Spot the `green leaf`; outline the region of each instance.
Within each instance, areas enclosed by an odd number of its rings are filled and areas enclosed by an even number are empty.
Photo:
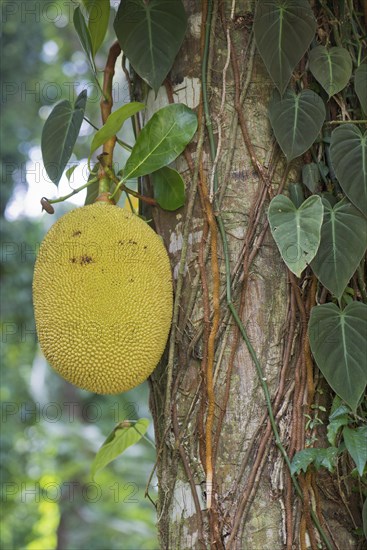
[[[334,446],[335,446],[337,434],[340,428],[340,427],[345,426],[350,422],[349,418],[347,414],[344,414],[339,416],[333,420],[329,422],[328,426],[327,427],[327,438],[330,444]]]
[[[367,426],[363,426],[352,429],[346,426],[343,430],[343,435],[345,444],[348,451],[356,465],[359,475],[362,477],[367,460]]]
[[[270,102],[268,111],[270,122],[277,140],[280,146],[287,158],[288,162],[302,154],[311,147],[318,135],[325,119],[325,107],[323,101],[317,94],[310,90],[304,90],[298,95],[292,90],[288,90],[282,99],[276,90]]]
[[[92,42],[90,32],[87,26],[83,15],[81,11],[80,6],[77,6],[74,11],[73,18],[73,22],[75,29],[77,33],[82,46],[94,70],[95,70],[93,59],[93,53]]]
[[[316,163],[307,163],[302,168],[302,181],[305,186],[313,193],[314,193],[317,187],[320,180],[320,176],[318,167]]]
[[[318,469],[323,466],[327,468],[330,472],[333,472],[336,462],[336,458],[338,453],[338,449],[334,447],[330,447],[326,448],[311,448],[300,451],[295,454],[291,463],[291,474],[299,473],[302,469],[305,473],[309,465],[313,463],[316,469]]]
[[[353,204],[367,216],[367,130],[363,135],[357,126],[353,124],[343,124],[332,132],[330,151],[332,164],[339,182],[344,192]]]
[[[315,195],[310,197],[297,209],[291,200],[283,195],[277,195],[271,202],[269,208],[268,215],[271,231],[282,257],[289,269],[299,277],[305,268],[315,256],[320,242],[320,233],[323,215],[323,208],[321,198]]]
[[[132,102],[119,108],[109,115],[106,122],[101,129],[97,131],[92,140],[89,159],[93,153],[109,139],[117,134],[127,119],[134,115],[145,107],[144,103]]]
[[[317,253],[311,264],[312,269],[322,284],[336,296],[340,299],[349,281],[358,267],[367,247],[367,221],[364,217],[345,197],[332,208],[329,202],[323,198],[324,210],[324,218],[321,230],[321,242]]]
[[[73,173],[77,167],[77,165],[74,165],[72,166],[65,171],[65,175],[67,178],[69,182],[70,180],[70,179]]]
[[[90,35],[93,58],[103,42],[107,31],[110,13],[110,0],[82,0],[88,12],[89,17],[88,22],[88,27]]]
[[[313,75],[323,87],[330,97],[342,90],[347,85],[352,74],[352,59],[347,49],[340,47],[333,47],[328,49],[324,46],[317,46],[311,50],[309,57],[309,63],[310,69]]]
[[[85,205],[91,204],[94,203],[99,194],[99,182],[98,177],[96,181],[87,187],[87,192],[85,201]],[[94,166],[88,178],[88,182],[89,181],[97,177],[100,165],[98,161]]]
[[[296,207],[297,208],[299,208],[303,202],[304,202],[305,198],[303,190],[302,185],[298,183],[291,183],[288,185],[288,189],[290,198]]]
[[[173,211],[183,206],[185,199],[185,187],[184,182],[180,174],[175,170],[168,167],[164,167],[159,170],[151,174],[151,178],[154,192],[154,196],[158,203],[163,209]]]
[[[73,107],[70,102],[66,100],[62,101],[55,106],[45,123],[42,133],[41,143],[41,147],[44,165],[48,175],[53,182],[58,185],[63,172],[70,157],[81,127],[83,120],[87,97],[87,93],[85,89],[77,98]]]
[[[367,64],[366,63],[359,65],[355,72],[354,79],[354,85],[355,91],[361,105],[363,112],[367,115]]]
[[[187,25],[187,17],[181,0],[152,0],[148,2],[144,0],[124,0],[120,4],[114,23],[115,32],[124,53],[138,75],[150,85],[156,93],[170,70],[183,41]]]
[[[367,383],[367,342],[365,337],[367,330],[367,306],[359,302],[354,302],[341,311],[335,304],[329,303],[317,306],[312,308],[309,325],[309,333],[311,350],[320,370],[333,390],[355,411]]]
[[[195,113],[185,105],[177,103],[178,104],[171,104],[157,111],[148,122],[139,135],[125,166],[124,175],[125,180],[135,177],[141,176],[152,173],[167,165],[177,158],[191,140],[195,133],[197,128],[197,118]]]
[[[308,0],[258,0],[256,10],[254,22],[254,29],[256,44],[265,65],[271,77],[281,94],[285,91],[293,70],[305,53],[314,36],[316,28],[316,22]]]
[[[149,425],[149,420],[145,419],[139,419],[137,422],[131,423],[127,421],[123,422],[113,430],[97,453],[92,463],[91,470],[92,479],[94,479],[96,472],[102,469],[121,454],[129,447],[137,443],[146,432]],[[122,425],[126,422],[126,426]]]

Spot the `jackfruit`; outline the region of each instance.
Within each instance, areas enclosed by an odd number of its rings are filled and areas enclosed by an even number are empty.
[[[173,295],[171,273],[168,256],[160,237],[139,217],[117,206],[102,202],[98,202],[74,210],[61,217],[51,228],[41,244],[35,267],[33,285],[33,297],[36,326],[41,349],[51,365],[62,377],[79,387],[100,394],[114,394],[126,391],[146,380],[158,363],[164,350],[171,324]]]

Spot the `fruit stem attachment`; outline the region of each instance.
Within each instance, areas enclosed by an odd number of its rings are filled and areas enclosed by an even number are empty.
[[[150,205],[155,206],[157,205],[157,201],[153,198],[142,195],[140,193],[133,190],[125,186],[124,180],[119,180],[108,166],[104,166],[104,169],[109,178],[115,183],[116,187],[114,191],[110,196],[111,199],[113,199],[118,190],[124,191],[127,194],[129,194]]]

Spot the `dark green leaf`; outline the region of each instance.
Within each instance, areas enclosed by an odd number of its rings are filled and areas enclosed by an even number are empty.
[[[305,449],[296,453],[293,458],[291,465],[291,474],[299,473],[302,469],[305,473],[312,462],[317,470],[322,466],[326,467],[331,472],[335,469],[336,459],[338,453],[338,449],[334,447],[330,447],[326,448],[313,448]]]
[[[355,72],[354,79],[354,85],[355,91],[359,100],[363,111],[367,116],[367,62],[359,66]]]
[[[323,208],[321,198],[315,195],[310,197],[297,209],[291,200],[283,195],[277,195],[271,202],[269,208],[268,215],[271,231],[282,257],[289,269],[299,277],[305,268],[315,256],[320,242],[320,234],[323,215]]]
[[[181,0],[152,0],[148,2],[144,0],[124,0],[120,4],[114,23],[114,28],[121,47],[136,72],[143,79],[151,86],[156,93],[169,71],[184,39],[187,23],[187,17]]]
[[[313,193],[314,193],[317,187],[320,180],[320,176],[318,167],[316,163],[307,163],[302,168],[302,181],[305,186]]]
[[[343,89],[348,83],[352,73],[352,59],[347,49],[340,47],[333,47],[329,49],[323,46],[317,46],[311,50],[309,57],[310,70],[314,76],[327,92],[330,97]]]
[[[359,302],[352,302],[344,310],[340,310],[335,304],[329,303],[317,306],[312,308],[309,325],[309,333],[311,349],[317,364],[320,370],[333,390],[355,411],[367,382],[367,341],[365,337],[367,330],[367,306]]]
[[[308,0],[258,0],[254,22],[254,30],[257,47],[268,71],[279,91],[282,95],[286,88],[294,68],[303,56],[315,34],[316,22]]]
[[[99,194],[99,182],[98,178],[97,177],[99,168],[99,163],[96,163],[92,171],[89,176],[88,181],[97,178],[98,179],[96,181],[87,187],[87,192],[85,201],[85,205],[94,203]]]
[[[88,27],[90,34],[92,49],[93,58],[104,40],[107,30],[109,21],[110,9],[110,0],[83,0],[83,2],[86,7],[89,16],[88,23]]]
[[[184,182],[181,176],[177,171],[166,166],[151,174],[152,185],[153,183],[154,196],[158,203],[163,209],[173,211],[183,206],[185,199],[185,187]]]
[[[94,68],[93,59],[93,52],[92,43],[91,39],[90,32],[87,26],[83,15],[81,11],[80,6],[77,6],[74,11],[73,19],[73,23],[78,36],[82,46],[93,68]]]
[[[298,95],[291,90],[287,90],[283,100],[276,90],[269,105],[269,118],[276,138],[279,144],[287,158],[288,162],[294,158],[302,154],[311,147],[318,135],[325,119],[325,107],[321,98],[316,94],[310,90],[304,90]]]
[[[125,180],[135,177],[141,176],[152,173],[167,165],[177,158],[179,154],[183,151],[194,135],[197,128],[197,118],[195,113],[190,109],[184,105],[178,103],[169,105],[156,112],[142,130],[138,137],[131,154],[125,166],[124,175]]]
[[[91,473],[93,480],[96,473],[120,455],[129,447],[138,442],[148,429],[149,424],[149,420],[145,419],[139,419],[136,423],[132,423],[128,426],[124,427],[116,427],[114,431],[110,434],[102,446],[97,453],[93,461],[91,468]]]
[[[131,117],[144,108],[144,103],[132,102],[121,107],[109,115],[108,119],[104,125],[94,136],[91,145],[90,158],[94,151],[104,144],[109,139],[117,134],[127,119]]]
[[[339,182],[344,192],[353,204],[367,216],[367,130],[363,136],[357,125],[351,124],[343,124],[332,132],[330,151],[332,164]]]
[[[344,414],[339,416],[333,420],[330,421],[327,427],[327,438],[330,444],[334,446],[335,446],[336,442],[336,437],[340,427],[345,426],[350,422],[349,418],[347,414]]]
[[[310,266],[322,284],[332,292],[336,297],[340,299],[349,281],[355,272],[367,248],[367,221],[364,217],[345,197],[332,208],[328,201],[323,198],[324,210],[324,218],[321,230],[321,240],[319,249]]]
[[[44,166],[50,178],[57,186],[61,178],[62,174],[71,155],[81,127],[83,120],[87,97],[87,93],[84,89],[76,100],[74,108],[68,100],[62,101],[55,106],[45,123],[42,133],[41,146]]]
[[[367,426],[363,426],[352,429],[346,426],[343,430],[343,435],[345,444],[348,451],[356,465],[359,475],[362,476],[367,462]]]

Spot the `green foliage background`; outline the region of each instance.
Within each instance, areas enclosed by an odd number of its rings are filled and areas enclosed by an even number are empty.
[[[90,467],[95,453],[117,421],[149,416],[146,384],[122,396],[96,396],[70,386],[54,373],[45,363],[36,343],[31,296],[31,285],[36,249],[53,220],[44,213],[38,222],[22,217],[12,221],[4,217],[2,224],[2,247],[1,270],[2,307],[1,396],[2,403],[1,460],[2,523],[0,545],[3,550],[28,549],[41,550],[64,549],[157,549],[154,507],[144,496],[146,482],[155,460],[154,450],[144,441],[130,449],[120,458],[96,475],[96,485],[91,484]],[[27,184],[21,168],[27,162],[30,149],[39,145],[44,122],[39,113],[40,107],[56,103],[54,98],[45,93],[49,82],[65,92],[75,89],[78,83],[90,80],[89,67],[80,61],[84,55],[70,19],[75,8],[72,2],[22,1],[2,2],[3,27],[2,42],[2,79],[1,202],[2,212]],[[43,44],[51,40],[59,47],[58,56],[48,61],[42,52]],[[87,138],[80,137],[75,150],[76,158],[88,157]],[[89,106],[88,115],[94,111],[94,122],[99,125],[99,105],[97,100]],[[103,47],[96,61],[103,61],[106,51]],[[56,216],[62,215],[65,207],[58,205]],[[40,89],[39,96],[24,92]],[[76,76],[67,76],[74,70]],[[12,197],[15,187],[18,193]],[[112,9],[111,21],[115,13]]]

